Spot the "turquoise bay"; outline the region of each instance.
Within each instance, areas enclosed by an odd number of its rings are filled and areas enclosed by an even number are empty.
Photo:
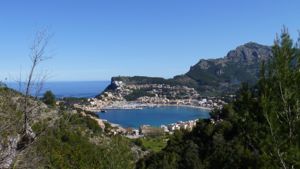
[[[127,127],[138,128],[142,125],[148,125],[155,126],[159,127],[161,125],[165,125],[178,122],[179,121],[185,121],[197,119],[206,119],[210,117],[209,110],[189,107],[177,106],[161,106],[161,107],[127,110],[128,109],[118,110],[109,110],[105,113],[98,113],[99,118],[107,120],[112,123],[118,124],[123,127]]]

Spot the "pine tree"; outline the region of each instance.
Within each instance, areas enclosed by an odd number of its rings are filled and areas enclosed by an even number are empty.
[[[42,97],[42,101],[46,104],[50,106],[55,106],[56,104],[55,95],[50,91],[46,91],[44,94],[43,99]]]
[[[267,158],[282,168],[294,168],[299,165],[298,162],[300,158],[299,154],[295,154],[295,151],[300,153],[299,146],[299,139],[300,105],[300,98],[297,90],[299,86],[299,69],[297,69],[299,55],[297,51],[297,46],[294,46],[287,29],[283,28],[280,38],[276,38],[273,48],[273,60],[270,65],[267,80],[265,81],[261,77],[260,84],[260,92],[261,90],[260,100],[262,111],[266,121],[266,126],[267,134],[265,140],[261,143],[265,143],[263,151]]]

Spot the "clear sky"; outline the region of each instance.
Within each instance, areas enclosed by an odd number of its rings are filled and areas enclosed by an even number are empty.
[[[239,45],[252,41],[267,45],[271,45],[275,36],[276,32],[280,32],[282,25],[286,25],[295,39],[300,26],[300,14],[299,10],[300,0],[210,0],[86,0],[0,0],[0,81],[7,77],[10,81],[18,77],[20,72],[27,72],[29,65],[29,48],[36,30],[46,27],[56,35],[51,39],[48,49],[53,58],[45,62],[41,66],[43,71],[50,72],[52,81],[109,80],[111,76],[126,75],[139,75],[169,77],[187,72],[190,66],[196,63],[202,58],[215,58],[225,56],[227,52]]]

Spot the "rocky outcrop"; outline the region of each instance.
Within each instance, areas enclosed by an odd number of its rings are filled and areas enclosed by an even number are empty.
[[[228,93],[234,93],[238,88],[242,82],[253,84],[258,80],[260,65],[262,61],[267,61],[272,58],[272,52],[271,47],[258,44],[253,42],[250,42],[245,44],[238,47],[234,50],[229,51],[227,55],[223,58],[215,59],[207,59],[209,60],[202,59],[196,64],[190,68],[190,69],[184,76],[189,78],[197,84],[196,88],[201,94],[208,95],[212,95]]]
[[[144,157],[150,153],[151,152],[142,150],[142,148],[138,146],[134,145],[132,145],[131,150],[133,153],[135,161],[136,162],[140,159]]]
[[[225,62],[231,61],[236,63],[240,63],[244,64],[249,65],[256,63],[257,63],[263,60],[267,60],[272,57],[272,54],[271,47],[258,44],[253,42],[249,42],[236,48],[235,50],[231,50],[224,59]]]
[[[10,136],[4,139],[1,139],[0,148],[1,155],[0,156],[0,167],[1,169],[5,169],[10,168],[11,165],[15,159],[15,158],[17,154],[17,147],[20,140],[20,135],[15,135],[17,136]]]

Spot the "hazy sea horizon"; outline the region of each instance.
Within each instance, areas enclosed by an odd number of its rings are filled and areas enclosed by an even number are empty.
[[[94,97],[102,92],[110,83],[110,81],[48,81],[50,82],[45,82],[44,86],[38,96],[42,96],[45,92],[45,91],[50,90],[54,93],[57,98],[69,97],[86,98]],[[12,88],[18,91],[23,92],[24,87],[20,88],[19,84],[16,82],[10,82],[6,83],[8,87]],[[32,94],[33,96],[35,92],[33,90]]]

